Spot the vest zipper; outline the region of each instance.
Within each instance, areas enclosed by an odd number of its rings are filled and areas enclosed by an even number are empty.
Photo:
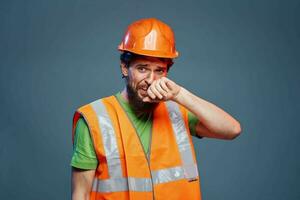
[[[152,176],[152,172],[150,166],[150,159],[151,151],[152,135],[152,128],[153,124],[151,124],[150,138],[150,142],[148,152],[149,150],[149,155],[145,152],[144,148],[143,148],[141,140],[137,132],[137,131],[129,117],[127,116],[129,118],[129,120],[134,128],[135,130],[135,132],[139,140],[140,144],[141,145],[145,156],[147,161],[148,167],[150,174],[152,188],[153,200],[155,200],[154,189],[153,181]],[[127,113],[125,114],[127,115]]]
[[[149,154],[147,158],[148,165],[151,177],[152,190],[153,196],[153,200],[155,200],[154,188],[152,176],[152,172],[150,168],[150,164],[151,158],[150,160],[151,152],[152,141],[153,129],[153,118],[152,120],[150,134],[150,141],[149,148],[148,150]],[[154,113],[150,114],[153,115],[153,114]]]
[[[152,189],[153,198],[151,199],[155,200],[154,190],[154,186],[153,183],[152,174],[150,166],[150,161],[151,147],[152,139],[152,135],[153,119],[152,121],[150,134],[150,138],[149,151],[148,149],[149,153],[149,158],[148,155],[145,151],[142,144],[141,140],[137,132],[136,128],[130,118],[125,110],[122,106],[121,101],[120,103],[118,99],[115,95],[115,97],[117,100],[120,106],[125,113],[131,124],[135,131],[135,133],[138,138],[140,145],[141,146],[144,153],[145,157],[147,161],[148,168],[150,173],[150,177],[151,181]]]

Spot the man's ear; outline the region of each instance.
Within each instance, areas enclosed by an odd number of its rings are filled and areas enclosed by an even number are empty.
[[[121,62],[120,66],[121,68],[122,75],[126,77],[127,75],[128,77],[128,67],[124,64],[126,63]]]

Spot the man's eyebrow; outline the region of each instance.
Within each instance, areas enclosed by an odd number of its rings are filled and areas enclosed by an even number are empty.
[[[168,68],[165,67],[157,66],[158,68],[158,70],[164,70]]]
[[[135,66],[140,67],[145,67],[149,65],[147,64],[138,64]]]

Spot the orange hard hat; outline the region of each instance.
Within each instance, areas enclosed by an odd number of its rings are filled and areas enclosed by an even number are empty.
[[[175,48],[175,39],[174,34],[172,30],[168,25],[161,21],[157,19],[153,18],[146,19],[142,19],[135,22],[129,25],[121,43],[117,48],[121,51],[128,51],[136,54],[155,57],[166,58],[174,58],[178,57],[178,53]]]

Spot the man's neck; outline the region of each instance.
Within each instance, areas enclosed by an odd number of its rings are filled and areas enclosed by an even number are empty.
[[[126,102],[129,102],[128,97],[128,95],[126,87],[122,90],[121,95]]]

